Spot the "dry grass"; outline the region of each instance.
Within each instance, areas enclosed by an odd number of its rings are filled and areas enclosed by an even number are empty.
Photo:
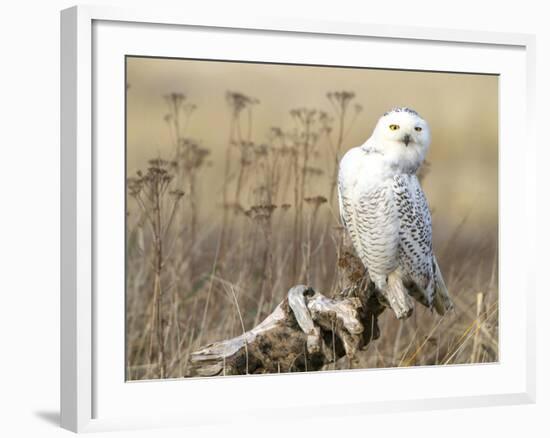
[[[327,94],[327,111],[302,107],[291,110],[292,127],[273,127],[262,143],[252,138],[254,113],[262,106],[257,99],[235,92],[228,92],[226,98],[231,119],[225,147],[224,181],[221,187],[209,187],[207,199],[199,199],[197,187],[209,185],[201,170],[210,165],[209,150],[186,134],[195,108],[181,92],[165,96],[168,112],[164,117],[173,142],[173,154],[168,157],[154,157],[142,171],[128,180],[126,325],[127,329],[127,378],[131,380],[184,376],[189,354],[203,344],[235,336],[257,324],[270,313],[292,285],[304,282],[330,296],[339,288],[336,262],[343,240],[335,199],[335,185],[338,159],[346,147],[346,137],[362,109],[351,92],[332,92]],[[369,345],[359,361],[361,367],[379,367],[490,362],[498,360],[498,313],[497,254],[495,230],[481,230],[475,235],[461,227],[450,233],[434,235],[434,243],[456,310],[442,318],[419,305],[409,320],[400,323],[389,311],[384,313],[380,322],[381,338]],[[213,213],[201,214],[201,207],[207,204],[218,206]],[[335,366],[344,368],[348,361],[343,361]],[[433,226],[439,226],[436,213]]]

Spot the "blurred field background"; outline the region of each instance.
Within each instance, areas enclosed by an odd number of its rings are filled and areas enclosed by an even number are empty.
[[[292,285],[306,283],[328,296],[338,292],[339,281],[336,262],[344,236],[339,224],[335,180],[338,159],[350,148],[362,144],[370,135],[379,116],[394,106],[408,106],[418,111],[431,125],[432,145],[421,178],[433,215],[434,247],[456,309],[442,318],[419,305],[411,318],[401,323],[386,311],[380,321],[381,336],[362,353],[360,367],[376,367],[493,362],[498,360],[498,82],[497,76],[381,70],[128,57],[127,62],[127,277],[126,304],[127,378],[131,380],[185,376],[189,353],[204,344],[238,335],[254,326],[270,313]]]

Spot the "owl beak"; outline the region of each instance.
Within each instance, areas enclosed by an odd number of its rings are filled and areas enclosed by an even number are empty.
[[[406,134],[403,138],[402,140],[405,144],[405,146],[408,146],[409,142],[410,142],[411,138],[409,134]]]

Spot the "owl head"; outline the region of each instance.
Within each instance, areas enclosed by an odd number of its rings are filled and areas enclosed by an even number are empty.
[[[385,159],[390,162],[391,166],[396,166],[406,171],[415,171],[421,164],[424,159],[429,147],[431,139],[430,131],[428,123],[414,110],[406,107],[399,107],[386,112],[378,121],[371,139],[371,145],[384,155]]]

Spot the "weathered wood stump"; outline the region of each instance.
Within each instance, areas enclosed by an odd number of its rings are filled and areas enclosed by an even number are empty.
[[[210,344],[191,354],[187,376],[210,376],[261,373],[271,373],[319,370],[345,356],[352,361],[358,350],[367,346],[370,341],[379,337],[379,331],[377,319],[386,307],[384,298],[380,297],[358,258],[347,250],[339,259],[339,267],[344,276],[344,286],[338,296],[330,298],[304,285],[293,286],[285,298],[268,317],[255,327],[238,337]]]

